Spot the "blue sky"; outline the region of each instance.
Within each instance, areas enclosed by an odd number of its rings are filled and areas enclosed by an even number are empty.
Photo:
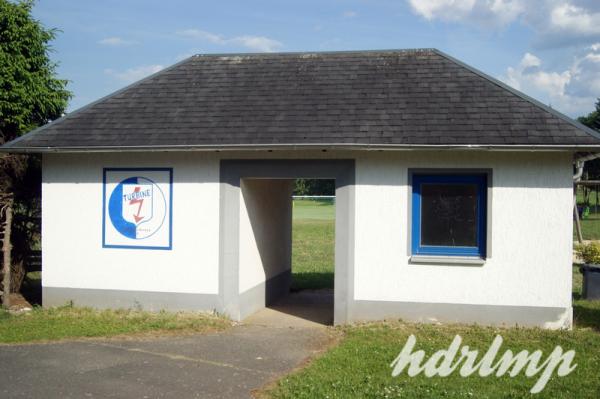
[[[493,76],[571,116],[577,116],[591,111],[600,92],[600,1],[596,0],[356,0],[250,1],[58,0],[38,0],[33,13],[46,27],[59,29],[52,56],[59,64],[58,75],[70,81],[69,88],[75,93],[68,110],[76,109],[149,74],[195,53],[216,53],[282,51],[312,51],[435,47]]]

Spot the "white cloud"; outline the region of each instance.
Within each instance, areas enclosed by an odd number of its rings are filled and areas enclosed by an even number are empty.
[[[448,22],[468,24],[486,28],[501,28],[513,23],[520,22],[530,27],[537,35],[537,41],[542,45],[547,47],[558,46],[575,40],[600,41],[600,1],[594,0],[540,0],[536,1],[526,0],[407,0],[414,13],[430,21],[438,20]]]
[[[559,31],[569,32],[580,35],[596,35],[600,34],[600,12],[590,12],[592,11],[567,3],[561,4],[552,9],[550,16],[550,26]]]
[[[109,46],[126,46],[136,44],[136,42],[135,41],[127,40],[124,39],[119,37],[109,37],[102,39],[97,42],[99,44]]]
[[[553,107],[574,117],[586,114],[591,111],[597,98],[600,94],[600,46],[593,45],[573,60],[568,67],[558,70],[545,69],[541,60],[533,54],[526,53],[517,66],[507,68],[506,73],[500,79],[511,86]]]
[[[253,50],[264,52],[272,52],[280,49],[283,45],[281,42],[264,36],[245,35],[228,38],[218,34],[196,29],[189,29],[185,30],[179,31],[176,33],[181,36],[203,41],[218,45],[229,46],[231,45],[244,47]]]
[[[408,0],[410,5],[415,13],[422,16],[428,20],[433,20],[438,19],[443,21],[456,22],[465,22],[472,23],[483,26],[503,26],[515,20],[524,11],[523,0]]]
[[[214,34],[206,31],[195,29],[188,29],[186,30],[178,31],[177,34],[181,36],[200,40],[207,41],[214,44],[225,44],[226,40],[220,35]]]
[[[342,17],[345,18],[353,18],[359,15],[358,14],[358,13],[354,11],[350,10],[349,10],[342,12]]]
[[[235,37],[229,40],[230,42],[235,43],[247,48],[264,52],[272,52],[282,47],[281,43],[275,40],[266,37],[260,36],[238,36],[240,37]]]
[[[458,20],[463,18],[469,14],[473,8],[476,0],[428,0],[424,1],[420,0],[409,0],[409,2],[414,11],[429,20],[437,19],[438,18],[444,20]]]
[[[132,68],[127,69],[123,71],[119,71],[112,69],[105,69],[104,71],[106,74],[114,77],[121,81],[128,83],[136,81],[159,71],[165,67],[161,65],[156,64],[154,65],[144,65]]]

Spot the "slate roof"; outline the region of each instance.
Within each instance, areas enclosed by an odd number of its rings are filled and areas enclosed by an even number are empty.
[[[387,148],[391,147],[464,146],[503,147],[559,147],[572,148],[600,146],[600,135],[582,125],[435,49],[412,50],[222,55],[196,55],[4,145],[2,151],[43,151],[221,148],[275,148],[323,146]]]

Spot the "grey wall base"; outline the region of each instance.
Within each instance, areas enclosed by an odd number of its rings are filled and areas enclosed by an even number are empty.
[[[137,308],[149,311],[158,311],[162,310],[175,311],[216,311],[222,313],[223,309],[219,295],[215,294],[198,294],[163,292],[91,289],[56,287],[42,287],[42,301],[44,307],[62,306],[71,302],[76,306],[91,307],[101,309],[122,309]],[[289,293],[292,279],[291,270],[287,270],[244,292],[240,296],[240,306],[239,313],[235,315],[230,315],[234,320],[239,321],[270,304],[279,298]]]
[[[222,311],[221,301],[217,294],[198,294],[163,292],[135,291],[73,288],[57,287],[42,287],[42,302],[44,307],[62,306],[72,301],[75,306],[85,306],[103,309],[136,308],[151,311],[167,310],[172,311]]]
[[[350,309],[352,322],[369,321],[400,319],[407,321],[420,322],[465,323],[470,324],[539,327],[546,328],[572,328],[572,308],[519,306],[482,305],[464,304],[378,301],[367,301],[359,300],[352,302]]]
[[[466,323],[470,324],[539,327],[546,328],[570,328],[572,321],[572,308],[550,307],[478,305],[465,304],[371,301],[350,301],[348,322],[372,321],[398,319],[416,322]],[[86,306],[103,309],[139,308],[150,311],[168,310],[173,311],[212,311],[223,312],[223,307],[218,294],[199,294],[160,292],[113,290],[54,287],[42,287],[43,303],[44,307],[61,306],[72,301],[75,306]],[[288,270],[240,294],[240,304],[239,313],[230,316],[235,320],[241,320],[288,293],[291,282],[291,271]]]
[[[277,299],[288,294],[292,282],[291,270],[287,270],[248,290],[240,294],[240,307],[238,320],[242,320],[257,311],[272,303]]]

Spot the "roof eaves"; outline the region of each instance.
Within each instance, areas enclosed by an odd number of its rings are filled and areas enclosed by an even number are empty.
[[[379,151],[404,150],[498,150],[521,151],[591,151],[596,152],[600,151],[600,143],[596,145],[580,145],[574,144],[570,145],[524,144],[503,145],[493,144],[373,144],[351,143],[304,143],[302,144],[258,144],[200,145],[126,146],[101,146],[91,147],[87,146],[53,147],[18,147],[14,148],[0,147],[0,152],[25,153],[80,153],[103,152],[162,152],[185,151],[237,151],[308,150],[356,150]]]

